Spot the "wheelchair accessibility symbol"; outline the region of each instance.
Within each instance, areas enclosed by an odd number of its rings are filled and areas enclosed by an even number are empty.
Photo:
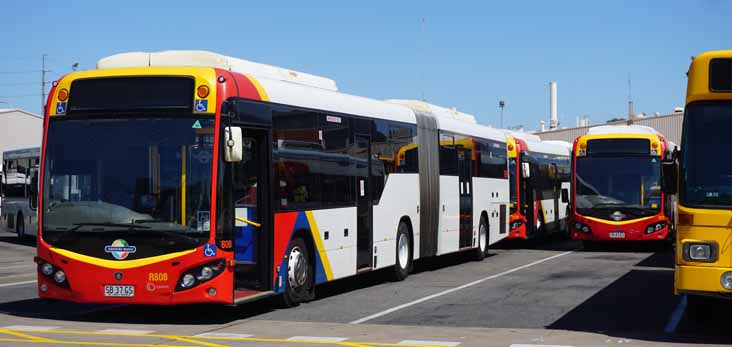
[[[217,253],[216,245],[214,244],[205,244],[203,250],[204,256],[207,257],[215,257]]]
[[[57,104],[56,113],[56,114],[60,114],[59,115],[67,113],[66,112],[66,102],[60,102]]]
[[[208,100],[196,100],[195,105],[195,111],[198,112],[206,112],[207,110]]]

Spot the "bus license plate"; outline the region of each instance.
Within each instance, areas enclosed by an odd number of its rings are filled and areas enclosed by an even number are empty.
[[[135,293],[134,286],[130,285],[104,285],[104,297],[134,297]]]
[[[609,237],[612,238],[617,238],[624,239],[625,237],[625,233],[623,232],[611,232],[610,234],[609,232]]]

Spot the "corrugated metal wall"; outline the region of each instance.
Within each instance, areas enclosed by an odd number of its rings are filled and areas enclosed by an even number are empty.
[[[679,145],[681,141],[682,126],[683,120],[683,112],[669,115],[634,120],[631,122],[626,121],[607,123],[609,125],[616,125],[631,124],[648,126],[653,128],[660,132],[667,139]],[[587,134],[589,127],[578,127],[535,133],[543,140],[558,140],[572,142],[578,137]]]

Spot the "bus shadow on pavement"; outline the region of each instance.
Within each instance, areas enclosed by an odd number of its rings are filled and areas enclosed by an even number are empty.
[[[515,239],[505,239],[498,242],[493,248],[506,250],[525,249],[555,251],[573,251],[581,248],[581,243],[578,241],[560,237],[558,236],[546,237],[548,238],[527,240]]]
[[[34,248],[36,247],[36,238],[32,236],[28,236],[23,239],[22,241],[17,238],[17,236],[0,236],[0,242],[5,243],[13,244],[17,245],[26,246]]]
[[[191,325],[224,324],[243,319],[251,318],[280,309],[278,298],[270,298],[235,306],[200,304],[170,306],[81,304],[59,301],[37,299],[31,299],[0,303],[0,314],[4,314],[21,317],[83,322],[146,324],[170,324]],[[317,286],[315,304],[318,300],[390,282],[391,267],[328,283]],[[444,269],[469,263],[475,260],[471,251],[452,254],[415,261],[413,274]]]
[[[713,321],[715,328],[708,325],[698,326],[691,326],[685,322],[686,317],[675,332],[666,334],[665,330],[681,299],[673,294],[673,257],[666,253],[656,253],[637,264],[635,268],[558,319],[546,328],[553,329],[597,333],[619,338],[658,342],[679,343],[722,343],[729,344],[732,340],[732,333],[729,329],[729,319],[717,319]],[[668,267],[669,256],[672,263],[670,269],[658,269]]]

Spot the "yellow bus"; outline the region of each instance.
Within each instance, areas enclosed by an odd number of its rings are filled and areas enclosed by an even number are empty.
[[[732,163],[724,155],[732,146],[728,132],[732,125],[732,50],[707,52],[694,57],[689,69],[683,133],[680,152],[675,151],[673,156],[677,161],[664,163],[664,189],[671,192],[678,190],[678,207],[675,279],[675,291],[677,295],[686,294],[690,309],[706,301],[704,297],[732,298],[732,187]]]

